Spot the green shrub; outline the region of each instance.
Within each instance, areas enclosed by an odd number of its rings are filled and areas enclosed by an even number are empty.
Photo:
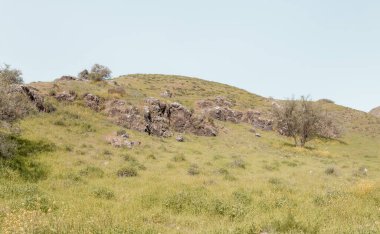
[[[319,233],[319,229],[318,224],[310,225],[305,225],[295,219],[294,214],[293,216],[290,212],[287,217],[285,219],[281,220],[277,220],[272,223],[272,225],[277,232],[282,233]]]
[[[53,90],[50,90],[48,94],[50,95],[48,96],[55,96],[57,94],[56,90],[52,89]]]
[[[94,190],[92,194],[97,198],[99,198],[109,200],[114,198],[115,197],[114,192],[106,188],[98,188]]]
[[[325,174],[330,175],[337,175],[338,173],[336,168],[334,167],[329,167],[325,170]]]
[[[100,168],[92,166],[87,166],[87,167],[79,171],[79,175],[86,177],[95,178],[102,178],[104,175],[104,171]]]
[[[33,195],[27,196],[25,199],[23,203],[24,207],[28,210],[39,210],[45,213],[47,213],[49,212],[57,209],[57,207],[50,199],[45,196],[41,196],[34,194]]]
[[[246,167],[246,162],[244,160],[240,159],[235,159],[231,164],[232,167],[245,169]]]
[[[137,170],[133,167],[129,166],[131,167],[126,167],[122,168],[117,171],[117,176],[122,177],[134,177],[138,175],[138,174]]]
[[[172,159],[172,161],[177,162],[181,162],[186,161],[186,159],[184,155],[182,154],[179,154],[175,155]]]
[[[126,134],[126,130],[124,129],[119,129],[117,132],[117,136],[121,136],[125,134]]]
[[[123,157],[125,161],[134,162],[138,161],[137,160],[136,158],[128,154],[125,154]]]
[[[147,160],[148,159],[156,160],[157,159],[155,155],[154,154],[150,154],[147,156]]]
[[[188,174],[191,175],[196,175],[200,174],[200,172],[199,168],[197,164],[192,164],[188,169]]]

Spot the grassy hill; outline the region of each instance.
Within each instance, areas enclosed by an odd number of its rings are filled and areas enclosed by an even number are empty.
[[[380,107],[379,107],[372,109],[369,113],[375,116],[380,117]]]
[[[344,136],[338,140],[315,139],[305,148],[292,147],[290,140],[271,131],[259,131],[261,138],[249,131],[253,127],[246,123],[233,124],[229,122],[215,121],[220,130],[217,137],[204,137],[184,133],[185,142],[176,142],[175,137],[163,138],[148,135],[142,132],[127,129],[130,139],[140,141],[141,145],[131,148],[115,148],[106,142],[107,136],[114,135],[122,128],[115,124],[102,112],[96,112],[84,106],[81,99],[71,102],[59,102],[53,97],[48,97],[53,92],[74,91],[80,97],[87,92],[106,99],[120,99],[134,105],[143,105],[146,97],[155,97],[168,102],[178,102],[197,111],[196,101],[222,96],[232,101],[236,110],[256,109],[265,114],[270,110],[273,101],[227,85],[187,77],[137,74],[120,77],[106,82],[65,81],[32,83],[58,110],[52,113],[39,113],[20,120],[21,135],[17,140],[21,143],[18,152],[19,156],[11,162],[1,160],[0,175],[0,231],[7,233],[241,233],[380,233],[380,119],[368,114],[323,101],[322,105],[331,112],[345,129]],[[123,87],[126,94],[109,93],[108,89]],[[175,95],[171,98],[159,96],[167,89]],[[131,177],[119,177],[124,173]]]

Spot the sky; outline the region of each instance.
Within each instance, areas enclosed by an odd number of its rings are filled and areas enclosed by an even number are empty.
[[[5,63],[22,70],[25,82],[40,81],[51,81],[63,75],[74,75],[95,63],[104,64],[112,70],[114,76],[137,73],[175,74],[202,78],[232,85],[266,97],[285,99],[293,96],[308,95],[315,100],[323,98],[331,99],[339,104],[366,111],[380,105],[380,0],[317,0],[193,0],[189,1],[171,0],[27,0],[0,0],[0,64]]]

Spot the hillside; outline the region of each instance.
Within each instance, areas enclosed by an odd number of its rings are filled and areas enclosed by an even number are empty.
[[[135,74],[100,82],[74,80],[67,78],[51,82],[37,82],[29,85],[57,110],[50,113],[39,112],[19,121],[20,135],[17,140],[21,143],[18,158],[12,162],[1,160],[0,175],[0,230],[5,233],[29,232],[42,233],[357,233],[380,233],[380,119],[366,113],[322,101],[322,105],[335,117],[345,132],[340,140],[316,139],[305,148],[292,147],[292,140],[271,131],[270,111],[274,101],[231,86],[199,79],[179,76]],[[203,117],[207,110],[213,118]]]
[[[380,117],[380,107],[379,107],[372,109],[369,113],[375,116]]]

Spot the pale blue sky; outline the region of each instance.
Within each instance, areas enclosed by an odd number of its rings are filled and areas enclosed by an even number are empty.
[[[23,71],[25,81],[49,81],[66,74],[76,75],[80,70],[94,63],[100,63],[111,67],[114,76],[133,73],[155,73],[187,75],[230,84],[267,97],[286,98],[295,95],[310,94],[313,99],[330,98],[340,104],[366,111],[380,104],[380,0],[263,0],[259,1],[251,0],[244,1],[200,0],[182,1],[178,0],[102,0],[0,0],[0,63],[7,63]]]

